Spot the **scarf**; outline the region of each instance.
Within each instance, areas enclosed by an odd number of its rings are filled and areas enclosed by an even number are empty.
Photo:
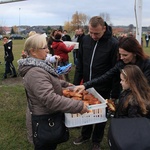
[[[49,73],[53,75],[58,77],[59,76],[56,71],[53,67],[51,63],[49,63],[44,60],[39,59],[31,57],[27,57],[29,58],[19,59],[17,62],[19,66],[28,66],[39,67],[43,69]]]

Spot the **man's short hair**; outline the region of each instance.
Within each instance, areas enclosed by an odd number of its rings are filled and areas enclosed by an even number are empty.
[[[3,40],[4,38],[9,39],[9,36],[5,35],[3,36]]]
[[[95,16],[93,17],[89,20],[89,24],[93,27],[97,27],[98,25],[105,26],[105,23],[102,17],[99,16]]]

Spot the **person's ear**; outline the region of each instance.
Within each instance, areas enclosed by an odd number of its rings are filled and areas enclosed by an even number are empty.
[[[29,52],[30,56],[34,56],[35,58],[36,54],[36,50],[32,48],[31,48]]]
[[[104,26],[103,29],[104,33],[106,30],[106,26]]]

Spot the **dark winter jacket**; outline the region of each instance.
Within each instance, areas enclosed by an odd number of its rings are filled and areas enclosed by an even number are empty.
[[[71,39],[70,35],[69,35],[65,34],[67,35],[62,36],[62,40],[65,41],[71,41]]]
[[[92,81],[87,81],[89,82],[84,83],[84,85],[86,89],[91,87],[100,85],[104,83],[106,83],[104,82],[110,79],[114,77],[113,76],[117,75],[117,74],[119,75],[120,74],[120,70],[124,68],[125,65],[127,65],[127,64],[123,64],[125,63],[121,60],[117,62],[115,66],[103,75],[98,77],[98,78],[93,79]],[[133,65],[137,65],[142,71],[147,79],[150,85],[150,59],[145,59],[147,60],[137,60],[135,64]]]
[[[148,41],[150,40],[150,34],[146,34],[145,36],[145,40]]]
[[[82,40],[79,50],[78,55],[78,62],[76,68],[76,69],[74,80],[74,84],[78,86],[83,78],[83,82],[86,82],[90,80],[98,77],[102,75],[112,68],[116,63],[117,57],[118,45],[118,41],[114,38],[112,37],[112,33],[110,29],[106,23],[106,31],[103,36],[98,40],[100,41],[95,41],[89,36],[91,35],[85,35]],[[93,87],[101,94],[104,92],[107,93],[109,93],[112,87],[112,81],[111,80],[107,81],[103,82],[105,83]],[[96,42],[97,44],[96,48],[95,49]]]
[[[80,46],[80,45],[82,42],[82,40],[85,35],[84,32],[82,35],[78,35],[77,41],[79,44],[79,48]]]
[[[147,115],[142,114],[141,110],[138,103],[137,102],[133,97],[132,102],[131,100],[126,108],[124,108],[125,101],[126,103],[127,98],[131,93],[132,95],[131,90],[127,89],[129,90],[124,90],[121,94],[119,99],[119,103],[115,113],[115,118],[124,118],[129,117],[127,118],[140,117],[145,117],[147,116],[149,119],[148,115]]]
[[[82,42],[82,40],[85,35],[84,32],[82,35],[78,35],[77,41],[79,44],[78,49],[74,50],[76,51],[76,57],[78,60],[78,51],[80,46]]]
[[[5,61],[7,61],[11,62],[15,59],[14,58],[12,50],[13,44],[11,40],[10,40],[5,44],[4,45],[4,55]]]

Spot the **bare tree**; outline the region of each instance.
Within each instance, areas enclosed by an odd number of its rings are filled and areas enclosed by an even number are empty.
[[[104,21],[108,23],[106,24],[110,24],[108,25],[113,24],[111,22],[110,15],[107,13],[100,13],[99,16],[101,16],[104,20]]]
[[[81,23],[82,27],[83,26],[87,25],[88,18],[87,15],[83,14],[85,13],[80,13],[79,15],[79,19]]]

